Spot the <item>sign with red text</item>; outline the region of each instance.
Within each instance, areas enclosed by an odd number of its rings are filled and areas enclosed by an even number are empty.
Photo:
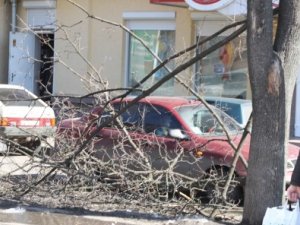
[[[150,3],[157,4],[176,6],[186,7],[188,6],[194,9],[201,11],[217,11],[221,10],[221,14],[225,9],[225,14],[231,15],[238,14],[245,14],[247,10],[247,1],[245,0],[150,0]],[[278,7],[279,3],[279,0],[272,0],[273,9],[274,8]]]
[[[235,0],[185,0],[185,1],[190,7],[200,11],[212,11],[220,9],[228,5],[234,1]]]

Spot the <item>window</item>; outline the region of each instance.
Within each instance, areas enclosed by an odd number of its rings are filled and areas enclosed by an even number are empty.
[[[224,135],[223,129],[216,119],[208,109],[203,106],[199,105],[199,106],[192,105],[188,106],[179,107],[176,109],[189,128],[196,134],[201,135]],[[235,121],[226,114],[220,110],[215,108],[215,111],[224,125],[227,129],[230,134],[236,134],[240,131],[240,127],[236,123]]]
[[[172,115],[172,113],[161,107],[149,105],[147,105],[145,114],[144,123],[144,129],[146,133],[154,132],[158,135],[161,136],[165,136],[168,134],[168,130],[171,129],[182,129],[181,125],[180,124],[176,118]],[[156,131],[157,129],[161,129],[162,134],[158,134]],[[164,130],[165,128],[165,134],[163,134],[164,132],[163,128]]]
[[[127,25],[133,33],[143,40],[143,41],[150,49],[154,53],[162,60],[166,59],[174,53],[175,43],[175,13],[152,12],[154,13],[146,12],[144,13],[138,13],[126,14],[127,21]],[[143,46],[143,45],[140,41],[129,35],[127,37],[127,52],[126,56],[127,60],[127,86],[131,87],[137,84],[155,68],[161,63]],[[160,68],[155,74],[139,87],[140,88],[146,89],[150,87],[166,75],[169,72],[164,68]],[[172,95],[174,83],[173,79],[167,82],[157,90],[155,94],[166,95]],[[173,60],[166,65],[171,69],[173,69],[175,65]]]
[[[4,89],[0,89],[0,100],[3,105],[8,106],[34,106],[45,107],[40,100],[36,100],[37,97],[24,90],[20,89],[6,88],[2,88]]]
[[[123,113],[121,115],[121,119],[125,127],[131,130],[137,130],[142,128],[142,124],[143,112],[143,105],[141,104],[137,104],[132,106]],[[125,106],[124,104],[123,106]]]
[[[248,77],[246,43],[246,36],[239,36],[222,47],[216,50],[205,57],[196,64],[195,79],[195,89],[200,93],[206,96],[216,96],[238,98],[245,99],[247,96],[248,88]],[[218,21],[207,21],[199,30],[196,39],[197,42],[201,41],[209,36],[227,24],[225,24]],[[211,40],[200,46],[197,50],[197,54],[199,54],[208,48],[226,37],[227,34],[223,34],[226,36],[219,36]]]
[[[143,103],[139,103],[132,106],[123,113],[121,114],[121,118],[122,122],[126,128],[132,131],[139,131],[139,132],[143,131],[149,133],[155,132],[158,136],[168,136],[168,129],[183,129],[178,121],[172,114],[172,113],[163,108],[159,106],[149,105]],[[117,111],[126,106],[126,103],[118,103],[114,105],[115,110]],[[165,135],[156,133],[156,129],[163,129],[159,132],[165,131]]]

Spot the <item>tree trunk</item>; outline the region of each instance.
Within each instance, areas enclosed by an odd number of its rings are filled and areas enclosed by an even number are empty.
[[[291,1],[289,0],[281,0],[279,11],[278,28],[276,33],[276,37],[274,45],[274,49],[279,55],[281,59],[284,72],[285,81],[286,103],[286,122],[285,126],[286,134],[286,141],[288,141],[289,135],[290,119],[292,100],[294,89],[296,83],[297,77],[300,71],[300,59],[299,61],[300,52],[300,2],[296,0]]]
[[[300,55],[299,47],[300,43],[299,30],[299,19],[296,15],[297,9],[300,10],[298,0],[289,1],[287,0],[281,0],[280,4],[278,29],[273,52],[272,35],[272,0],[248,0],[248,57],[250,81],[252,90],[253,110],[253,124],[247,181],[243,220],[243,224],[256,225],[261,225],[266,208],[282,204],[283,194],[285,184],[284,180],[285,168],[285,150],[288,142],[289,132],[290,111],[292,96],[296,80],[299,63],[294,61]]]

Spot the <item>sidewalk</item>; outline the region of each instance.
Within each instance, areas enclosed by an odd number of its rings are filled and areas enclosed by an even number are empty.
[[[221,223],[210,221],[200,216],[196,216],[192,218],[182,218],[166,220],[164,219],[147,219],[130,217],[126,217],[91,215],[80,214],[54,211],[38,208],[32,207],[31,210],[23,207],[17,207],[13,208],[0,209],[0,225],[27,225],[31,224],[48,225],[70,225],[77,224],[100,225],[141,225],[139,224],[148,225],[221,225],[225,223]]]

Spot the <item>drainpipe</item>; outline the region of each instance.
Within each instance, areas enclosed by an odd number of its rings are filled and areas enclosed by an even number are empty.
[[[12,32],[15,33],[16,31],[16,11],[17,7],[16,0],[11,0],[12,8]]]

